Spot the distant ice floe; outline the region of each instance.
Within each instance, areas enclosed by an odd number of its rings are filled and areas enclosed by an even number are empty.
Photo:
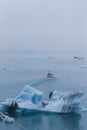
[[[79,67],[85,69],[86,68],[87,70],[87,65],[83,65]]]
[[[5,67],[0,67],[0,70],[7,70],[9,68]]]
[[[6,71],[11,70],[11,71],[15,70],[15,67],[11,67],[9,66],[7,67],[0,67],[0,71]]]

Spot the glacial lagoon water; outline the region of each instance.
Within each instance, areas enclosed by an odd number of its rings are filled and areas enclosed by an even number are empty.
[[[13,98],[23,89],[26,84],[28,84],[44,92],[44,96],[43,98],[47,99],[50,91],[55,89],[59,91],[79,91],[84,92],[84,95],[81,100],[81,105],[85,111],[79,113],[63,114],[48,114],[43,113],[43,114],[39,113],[26,115],[11,115],[9,116],[14,117],[15,122],[12,124],[8,124],[1,121],[0,122],[0,130],[52,130],[86,130],[87,128],[87,76],[87,67],[81,67],[83,66],[87,66],[87,54],[85,53],[81,53],[77,54],[73,53],[45,53],[15,52],[1,52],[0,55],[0,101],[5,101],[5,99],[9,98]],[[50,71],[54,74],[54,78],[47,78],[47,72]],[[83,59],[76,59],[72,58],[75,56],[80,56],[85,58]]]

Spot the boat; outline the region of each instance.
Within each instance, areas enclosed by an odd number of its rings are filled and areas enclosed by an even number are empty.
[[[77,60],[83,60],[85,58],[82,57],[74,56],[74,59]]]
[[[24,88],[15,98],[11,99],[11,98],[6,100],[5,102],[1,102],[2,107],[4,112],[13,113],[28,114],[29,113],[65,113],[76,112],[81,109],[80,104],[80,100],[83,95],[83,93],[81,92],[59,92],[56,90],[50,92],[49,95],[48,100],[43,100],[43,94],[44,96],[43,92],[29,85],[26,85]]]
[[[50,70],[47,74],[48,79],[49,77],[53,77],[53,73],[51,73]]]

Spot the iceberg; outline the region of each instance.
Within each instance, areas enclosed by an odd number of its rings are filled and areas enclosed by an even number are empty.
[[[61,113],[65,113],[76,112],[81,109],[80,104],[80,100],[83,94],[82,92],[58,92],[57,90],[51,91],[49,95],[49,99],[48,100],[44,100],[42,99],[43,95],[43,91],[42,93],[41,91],[34,88],[28,85],[26,86],[25,86],[23,90],[13,99],[9,99],[4,102],[2,102],[2,104],[4,107],[6,112],[24,113],[29,113],[34,112],[32,113],[40,112]]]

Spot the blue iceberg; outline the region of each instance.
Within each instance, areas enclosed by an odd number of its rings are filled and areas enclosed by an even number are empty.
[[[6,107],[5,111],[10,112],[23,113],[40,112],[63,113],[77,112],[81,108],[80,105],[80,98],[82,97],[83,93],[81,92],[58,92],[57,90],[51,91],[49,95],[49,99],[45,101],[43,100],[42,99],[43,95],[43,91],[42,93],[41,91],[34,88],[28,85],[26,85],[22,91],[13,99],[7,100],[7,101],[2,103],[2,105],[3,105],[5,109]]]

